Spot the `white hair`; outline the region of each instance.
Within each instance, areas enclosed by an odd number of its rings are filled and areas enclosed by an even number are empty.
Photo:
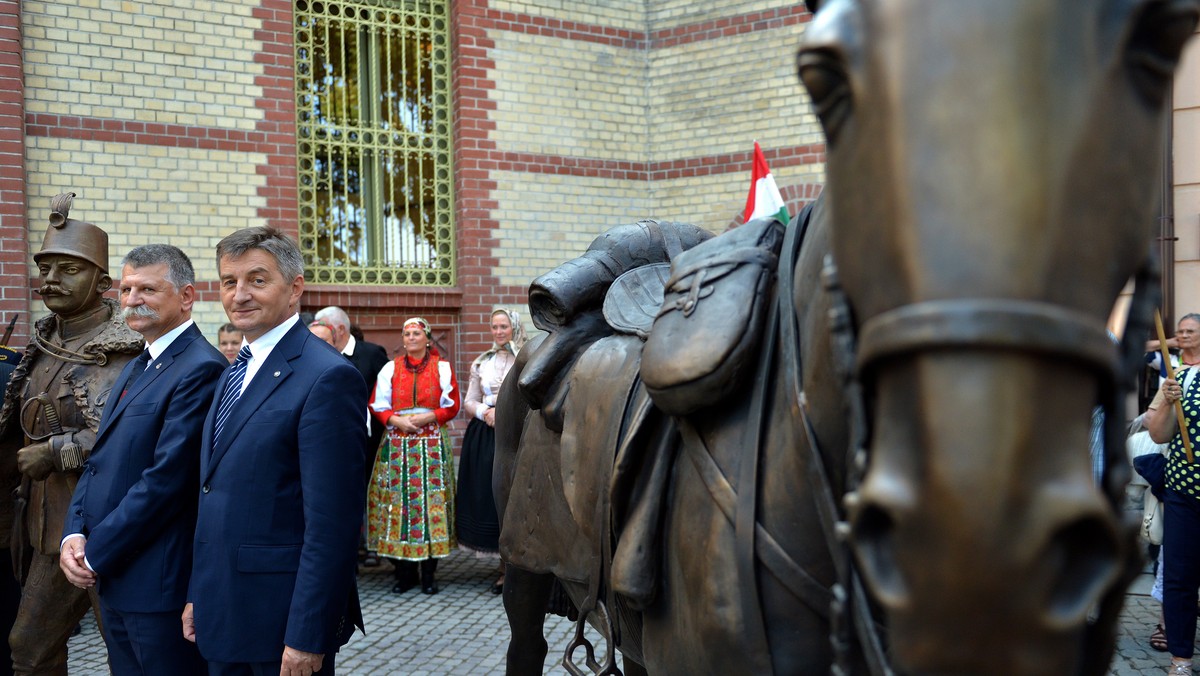
[[[320,320],[325,320],[349,332],[351,324],[348,314],[342,309],[336,306],[329,306],[322,309],[316,313],[314,318]]]

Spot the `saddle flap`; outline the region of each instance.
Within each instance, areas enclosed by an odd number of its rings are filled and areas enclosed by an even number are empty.
[[[627,336],[614,336],[599,340],[589,348],[576,364],[571,373],[571,404],[565,415],[561,447],[562,465],[562,480],[564,495],[577,524],[590,541],[600,542],[596,509],[608,507],[608,490],[615,456],[625,423],[626,406],[636,378],[642,344],[640,340]]]
[[[665,285],[670,271],[670,263],[656,263],[635,268],[624,273],[616,279],[606,294],[603,306],[603,314],[609,326],[619,333],[636,336],[645,340],[663,302]]]
[[[562,434],[558,434],[544,421],[545,412],[527,417],[501,533],[500,548],[502,555],[516,566],[537,572],[551,572],[563,579],[586,582],[601,554],[600,533],[607,531],[610,479],[630,392],[635,382],[642,342],[633,336],[608,336],[589,346],[569,369],[567,392],[562,407]]]

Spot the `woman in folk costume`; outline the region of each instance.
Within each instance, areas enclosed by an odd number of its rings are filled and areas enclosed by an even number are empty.
[[[492,486],[492,471],[495,449],[495,405],[500,387],[515,362],[516,354],[525,343],[525,335],[518,312],[498,307],[490,315],[490,329],[494,344],[472,362],[464,408],[471,419],[463,440],[456,506],[456,531],[460,546],[486,558],[498,558],[499,524]],[[499,577],[490,589],[497,595],[503,590],[504,570],[500,561]]]
[[[404,321],[402,337],[405,354],[383,366],[378,376],[371,404],[375,417],[386,426],[385,446],[377,457],[368,494],[368,538],[370,548],[394,560],[396,580],[392,592],[402,593],[416,585],[418,561],[422,591],[430,595],[438,592],[435,576],[437,560],[448,555],[456,544],[454,529],[454,474],[452,449],[445,426],[460,409],[460,394],[451,365],[431,346],[432,334],[428,321],[418,317]]]

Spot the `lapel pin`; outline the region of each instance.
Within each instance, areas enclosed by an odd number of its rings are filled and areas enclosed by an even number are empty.
[[[279,377],[281,372],[279,371],[275,371],[273,375],[275,376],[273,377]]]
[[[160,363],[158,364],[156,364],[156,370],[159,369],[161,369],[162,364]]]

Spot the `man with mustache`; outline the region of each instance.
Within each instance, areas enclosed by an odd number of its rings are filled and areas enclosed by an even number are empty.
[[[9,636],[15,674],[67,674],[66,640],[90,604],[89,593],[70,584],[57,564],[63,524],[81,469],[94,444],[101,416],[114,382],[124,366],[142,350],[142,339],[123,322],[117,302],[101,297],[109,288],[107,234],[95,225],[67,218],[74,193],[64,193],[52,199],[50,222],[41,250],[34,255],[41,281],[39,292],[51,314],[37,322],[23,357],[9,383],[0,412],[0,468],[15,465],[19,472],[18,514],[12,538],[14,568],[23,584],[22,597],[15,624]]]
[[[105,408],[97,436],[66,518],[60,564],[67,579],[78,587],[98,589],[110,666],[115,676],[154,674],[202,675],[207,669],[194,644],[184,639],[178,622],[185,603],[191,567],[201,435],[219,376],[229,365],[223,355],[206,340],[190,317],[195,297],[193,264],[181,250],[165,243],[137,247],[125,256],[118,293],[127,325],[145,337],[147,349],[123,370],[114,387],[115,396]]]

